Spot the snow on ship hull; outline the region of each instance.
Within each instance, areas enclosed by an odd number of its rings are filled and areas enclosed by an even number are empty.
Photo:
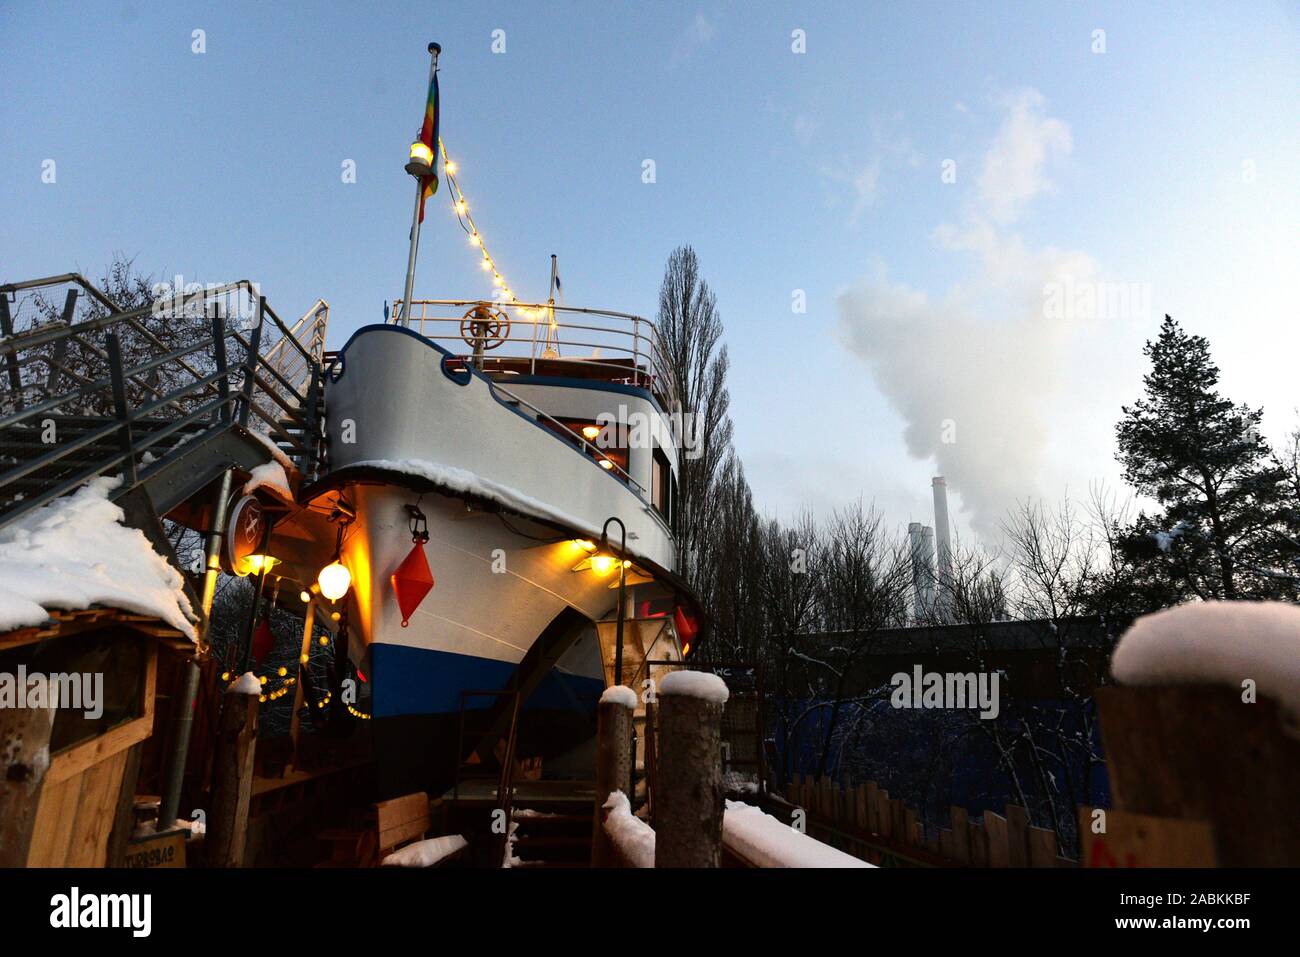
[[[504,688],[540,636],[572,631],[585,632],[551,667],[524,706],[530,716],[521,723],[520,754],[553,756],[591,735],[591,716],[605,681],[592,622],[616,614],[616,576],[573,571],[588,553],[575,539],[598,540],[603,519],[616,514],[629,528],[629,553],[640,566],[669,570],[674,555],[667,526],[624,483],[502,398],[489,379],[450,366],[444,349],[398,326],[374,326],[361,329],[343,349],[342,367],[329,387],[328,424],[332,470],[327,480],[355,507],[356,519],[347,531],[342,558],[353,574],[352,627],[368,645],[374,726],[384,793],[444,783],[456,764],[455,746],[462,691]],[[417,504],[428,520],[429,541],[424,549],[436,584],[403,626],[390,576],[413,547],[407,506]],[[482,710],[493,702],[485,697],[467,700],[466,707]]]

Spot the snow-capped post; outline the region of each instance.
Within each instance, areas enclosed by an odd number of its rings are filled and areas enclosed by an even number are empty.
[[[249,807],[253,777],[259,701],[262,685],[251,672],[247,672],[226,689],[215,748],[211,810],[205,842],[206,865],[210,867],[239,867],[243,865]]]
[[[632,729],[632,716],[637,704],[636,692],[624,685],[618,684],[610,687],[602,694],[598,708],[597,758],[596,769],[596,791],[593,826],[592,867],[617,867],[620,861],[603,826],[603,806],[613,791],[631,793],[632,769],[631,739]]]
[[[721,745],[721,716],[730,691],[719,676],[701,672],[675,671],[659,682],[658,692],[660,747],[660,791],[655,797],[656,852],[655,867],[720,867],[724,803]]]
[[[1212,830],[1215,862],[1220,867],[1287,866],[1300,860],[1300,703],[1300,608],[1280,602],[1194,602],[1140,618],[1122,637],[1112,657],[1111,670],[1120,685],[1096,689],[1114,810],[1167,818],[1208,822]]]
[[[50,764],[49,744],[55,711],[54,707],[0,707],[0,868],[25,868],[46,772]],[[40,700],[49,700],[51,689],[47,683],[40,693]],[[46,683],[45,676],[32,676],[32,683]],[[27,693],[35,697],[34,687]]]

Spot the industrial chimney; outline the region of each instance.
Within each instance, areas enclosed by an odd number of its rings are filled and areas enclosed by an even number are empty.
[[[933,477],[932,485],[935,519],[935,535],[937,554],[938,578],[938,594],[935,600],[936,617],[942,623],[949,623],[952,617],[951,606],[953,572],[952,565],[951,536],[948,511],[946,482],[942,476]]]
[[[929,620],[933,612],[934,574],[933,530],[914,521],[908,527],[915,604],[914,609],[914,617],[919,621]]]

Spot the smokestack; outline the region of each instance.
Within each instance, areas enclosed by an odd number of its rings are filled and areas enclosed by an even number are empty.
[[[936,602],[936,615],[941,622],[947,623],[951,618],[952,557],[946,483],[942,476],[935,476],[932,481],[932,485],[935,519],[935,536],[937,552],[938,577],[939,591]]]
[[[933,566],[933,535],[932,530],[918,522],[912,522],[908,527],[913,584],[915,601],[914,616],[918,621],[928,619],[932,612],[934,571]]]

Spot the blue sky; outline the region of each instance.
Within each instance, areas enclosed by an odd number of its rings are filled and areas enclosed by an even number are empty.
[[[1295,425],[1300,194],[1300,17],[1294,4],[458,4],[80,4],[52,6],[9,2],[0,7],[0,272],[6,280],[79,269],[95,275],[117,250],[148,272],[203,282],[254,277],[281,314],[298,314],[319,295],[330,301],[333,346],[401,293],[412,188],[401,166],[421,116],[428,39],[442,42],[443,135],[490,249],[521,298],[545,297],[550,253],[558,254],[568,302],[653,314],[663,263],[674,245],[692,243],[719,300],[731,353],[736,440],[762,511],[786,517],[804,503],[822,512],[861,496],[877,502],[892,522],[929,519],[929,476],[945,471],[962,528],[986,534],[1016,498],[1085,496],[1090,480],[1116,481],[1112,425],[1140,388],[1141,344],[1167,311],[1212,340],[1230,396],[1266,407],[1266,432],[1276,438]],[[426,219],[416,294],[473,297],[491,292],[440,192]],[[1150,308],[1114,316],[1045,316],[1045,286],[1146,290]],[[655,160],[656,183],[642,183],[643,160]],[[56,160],[57,181],[42,183],[44,160]],[[491,52],[493,30],[505,30],[505,53]],[[193,30],[205,31],[206,53],[192,53]],[[356,183],[342,182],[343,161],[356,161]],[[805,31],[806,53],[792,51],[792,31]],[[807,297],[806,313],[791,311],[796,289]]]

